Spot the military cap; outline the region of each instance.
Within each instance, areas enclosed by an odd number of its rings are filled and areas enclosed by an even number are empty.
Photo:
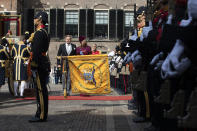
[[[29,39],[30,36],[29,31],[26,31],[25,34],[25,40]]]
[[[1,41],[1,45],[5,46],[9,44],[8,39],[7,41],[6,37],[2,37]]]
[[[29,34],[29,31],[26,31],[25,34]]]
[[[35,16],[34,19],[43,19],[41,20],[45,23],[48,23],[48,14],[46,12],[42,11],[38,12]]]

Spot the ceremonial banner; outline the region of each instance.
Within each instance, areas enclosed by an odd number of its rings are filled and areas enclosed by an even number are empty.
[[[67,56],[68,60],[70,72],[71,84],[72,92],[74,93],[78,93],[97,94],[106,94],[111,92],[110,87],[110,77],[108,61],[108,56],[106,55],[82,55],[78,56]]]

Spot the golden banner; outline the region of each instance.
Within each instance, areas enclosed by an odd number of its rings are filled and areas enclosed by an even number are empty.
[[[70,72],[71,84],[72,92],[75,93],[97,94],[106,94],[111,92],[110,87],[110,77],[108,61],[108,56],[106,55],[82,55],[78,56],[70,56],[66,57],[68,58]]]

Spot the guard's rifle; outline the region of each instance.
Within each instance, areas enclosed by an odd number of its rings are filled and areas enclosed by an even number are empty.
[[[67,84],[66,85],[67,81],[67,56],[57,56],[56,58],[60,60],[60,63],[63,63],[62,68],[61,66],[62,70],[62,86],[64,90],[64,98],[68,97],[67,96],[67,89],[66,91],[67,86],[66,88]]]

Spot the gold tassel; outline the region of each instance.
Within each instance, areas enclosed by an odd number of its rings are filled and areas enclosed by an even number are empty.
[[[67,96],[67,92],[65,88],[64,90],[64,97],[66,100]]]

